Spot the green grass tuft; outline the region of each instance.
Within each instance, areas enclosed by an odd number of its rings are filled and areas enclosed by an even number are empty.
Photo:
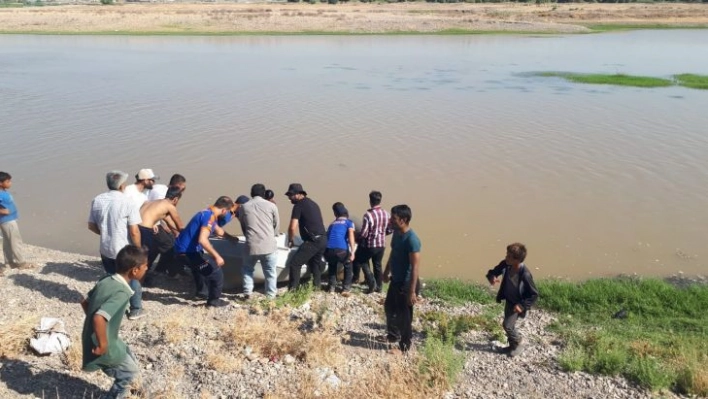
[[[581,74],[561,72],[542,72],[537,75],[547,77],[560,77],[572,82],[590,84],[600,84],[639,87],[647,88],[672,86],[674,83],[669,79],[644,76],[637,76],[622,74]]]
[[[492,291],[485,287],[457,279],[434,279],[430,280],[426,280],[426,286],[424,292],[424,296],[438,299],[450,304],[457,305],[462,305],[466,303],[473,303],[488,304],[494,302],[494,297],[497,291]]]
[[[276,297],[276,299],[272,300],[276,308],[280,308],[288,306],[291,307],[296,308],[301,306],[307,302],[313,294],[314,290],[312,286],[308,284],[304,284],[300,289],[293,291],[289,291],[280,296]],[[266,299],[265,302],[271,301]]]
[[[430,386],[442,386],[446,388],[453,387],[464,367],[465,361],[465,355],[455,349],[454,345],[442,341],[434,337],[430,337],[425,340],[420,351],[422,355],[419,365],[419,371],[427,380]]]
[[[678,85],[689,88],[700,89],[704,90],[708,89],[708,75],[686,74],[680,74],[676,75],[673,75]]]

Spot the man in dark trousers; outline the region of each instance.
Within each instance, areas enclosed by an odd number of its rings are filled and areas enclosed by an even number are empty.
[[[400,346],[396,352],[406,352],[411,348],[412,332],[413,308],[417,301],[416,288],[418,284],[420,261],[421,242],[417,235],[410,227],[410,222],[412,218],[412,210],[406,205],[396,205],[391,210],[390,226],[395,230],[391,243],[391,251],[383,276],[383,282],[390,282],[384,306],[386,315],[388,333],[385,340],[391,343],[398,342]]]
[[[364,273],[369,292],[382,292],[382,262],[385,250],[385,237],[393,232],[389,225],[390,217],[389,213],[380,206],[382,198],[382,193],[378,191],[371,191],[369,194],[369,201],[371,208],[367,211],[363,217],[363,222],[360,234],[359,245],[356,251],[353,272],[353,280],[358,282],[361,269]],[[369,261],[373,261],[373,275],[370,270]]]
[[[298,289],[300,285],[300,274],[302,265],[307,263],[308,273],[312,275],[314,288],[319,289],[321,285],[321,277],[324,267],[323,255],[327,245],[326,233],[320,208],[314,201],[307,197],[307,193],[299,183],[292,183],[285,194],[290,200],[293,206],[288,232],[288,246],[293,247],[296,229],[298,231],[303,242],[287,264],[289,271],[289,291]]]

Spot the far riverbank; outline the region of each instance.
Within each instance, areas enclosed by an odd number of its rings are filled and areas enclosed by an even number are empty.
[[[272,34],[463,34],[486,33],[587,33],[626,29],[689,28],[708,28],[708,7],[701,4],[551,4],[536,5],[518,3],[494,4],[378,3],[351,3],[331,5],[325,3],[211,4],[168,4],[62,5],[38,7],[33,6],[0,8],[1,33],[54,34],[209,35]]]

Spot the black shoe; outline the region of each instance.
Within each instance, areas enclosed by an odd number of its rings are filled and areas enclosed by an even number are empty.
[[[194,297],[195,299],[199,300],[203,300],[208,299],[208,294],[200,293],[196,293]]]
[[[513,349],[513,347],[511,346],[505,346],[507,347],[502,347],[498,349],[499,353],[504,354],[509,354]]]
[[[230,304],[228,301],[221,299],[216,299],[214,300],[208,301],[206,305],[208,307],[225,307],[229,305]]]
[[[398,338],[390,334],[385,334],[387,335],[377,336],[375,339],[376,341],[384,343],[388,343],[390,344],[398,342],[399,340]]]
[[[145,277],[141,285],[146,288],[150,288],[155,286],[154,280],[154,276],[152,275],[150,275]]]
[[[382,291],[382,287],[378,286],[380,287],[376,287],[374,290],[374,292],[379,293],[383,292]]]

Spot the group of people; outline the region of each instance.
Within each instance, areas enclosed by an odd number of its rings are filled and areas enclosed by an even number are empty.
[[[277,291],[277,238],[280,233],[280,219],[273,192],[260,183],[251,187],[250,196],[220,197],[209,207],[198,212],[185,225],[176,209],[186,189],[186,179],[181,174],[174,174],[167,185],[155,184],[159,177],[150,169],[142,169],[135,176],[135,182],[128,185],[128,174],[113,170],[105,175],[108,191],[95,197],[91,204],[87,228],[100,236],[100,256],[106,274],[88,294],[82,305],[86,315],[82,337],[84,370],[101,370],[116,379],[106,397],[125,398],[128,385],[139,373],[137,362],[130,350],[117,336],[124,314],[130,321],[146,316],[142,303],[142,284],[152,284],[155,276],[162,273],[175,276],[189,269],[195,281],[195,297],[206,300],[206,307],[223,307],[229,303],[221,298],[224,279],[222,268],[224,260],[211,244],[209,238],[216,235],[236,242],[240,239],[224,231],[224,225],[237,218],[244,236],[247,253],[242,266],[244,298],[249,299],[254,289],[253,277],[255,265],[260,262],[265,278],[265,296],[275,298]],[[288,246],[292,248],[298,235],[302,241],[285,266],[289,269],[288,291],[302,288],[301,273],[303,265],[307,265],[306,276],[318,290],[321,286],[321,277],[328,265],[326,291],[337,292],[337,273],[339,265],[344,269],[341,296],[351,296],[352,285],[363,274],[367,293],[381,292],[385,283],[389,285],[384,303],[387,332],[380,339],[390,343],[398,343],[398,351],[405,352],[411,348],[413,308],[418,300],[421,241],[410,225],[413,211],[406,205],[395,205],[389,212],[381,207],[382,193],[374,190],[369,193],[369,208],[363,216],[360,230],[352,221],[344,204],[338,201],[332,205],[333,220],[326,229],[319,205],[309,197],[301,184],[292,183],[285,194],[293,205],[287,230]],[[525,266],[526,248],[522,243],[508,245],[505,259],[486,274],[490,284],[498,283],[498,276],[503,276],[496,300],[506,300],[503,325],[510,344],[502,350],[513,357],[522,352],[521,337],[515,327],[518,318],[523,318],[539,297],[529,269]],[[24,262],[21,252],[16,208],[8,191],[11,185],[10,175],[0,171],[0,225],[6,262],[12,267],[27,268],[32,266]],[[392,234],[390,254],[384,267],[385,240]]]

